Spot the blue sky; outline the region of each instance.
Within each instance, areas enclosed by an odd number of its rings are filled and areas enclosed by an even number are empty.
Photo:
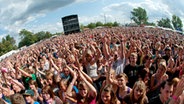
[[[41,31],[49,31],[53,33],[59,32],[63,32],[63,30],[61,18],[68,15],[74,14],[78,14],[79,19],[79,23],[85,25],[91,22],[95,22],[99,21],[104,22],[104,15],[107,22],[112,22],[116,21],[122,24],[126,23],[130,23],[130,13],[134,8],[141,7],[146,9],[150,22],[154,22],[163,18],[167,17],[171,19],[171,16],[174,14],[178,16],[182,19],[184,25],[184,0],[170,0],[0,0],[0,40],[8,34],[14,37],[18,43],[19,39],[20,41],[18,34],[22,29],[26,29],[30,31],[35,33]]]

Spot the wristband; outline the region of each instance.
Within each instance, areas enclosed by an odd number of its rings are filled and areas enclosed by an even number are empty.
[[[175,101],[179,98],[177,96],[173,95],[172,97]]]

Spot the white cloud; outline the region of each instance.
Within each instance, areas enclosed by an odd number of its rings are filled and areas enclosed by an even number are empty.
[[[153,0],[155,1],[150,0],[146,0],[138,3],[135,3],[131,1],[123,2],[109,5],[103,8],[103,11],[110,14],[113,13],[118,13],[114,15],[119,18],[122,17],[124,21],[129,21],[130,23],[130,17],[131,13],[130,12],[135,8],[140,7],[144,8],[147,12],[149,19],[150,22],[157,22],[155,21],[162,19],[160,18],[165,18],[167,17],[171,19],[173,17],[170,17],[174,14],[178,16],[183,20],[184,16],[184,1],[180,0],[176,1],[178,2],[171,0]],[[123,23],[122,19],[121,22],[122,23]],[[183,23],[184,25],[184,20]]]
[[[4,0],[0,0],[0,28],[8,32],[7,34],[9,34],[18,39],[18,34],[21,29],[26,29],[28,24],[32,22],[38,18],[45,16],[46,13],[53,11],[65,6],[74,2],[76,1],[74,0],[10,0],[6,1]],[[50,24],[44,25],[46,24],[39,26],[34,26],[37,28],[30,28],[33,29],[35,31],[42,31],[41,29],[48,31],[55,31],[59,30],[55,27],[53,22],[53,26],[52,28]],[[1,34],[1,36],[5,36],[3,35]],[[38,30],[39,29],[41,30]]]
[[[104,13],[101,14],[97,16],[90,16],[92,17],[84,16],[80,16],[79,19],[79,23],[85,25],[89,24],[90,23],[94,23],[99,21],[103,23],[108,22],[114,22],[115,20],[114,16],[109,14],[102,14]]]

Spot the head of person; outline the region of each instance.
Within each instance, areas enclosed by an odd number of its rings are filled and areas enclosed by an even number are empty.
[[[110,69],[110,71],[106,73],[106,78],[108,75],[111,79],[115,79],[116,75],[115,77],[116,73],[114,69]]]
[[[137,81],[138,82],[135,82],[134,86],[133,86],[131,94],[130,92],[130,97],[132,101],[138,101],[141,103],[139,104],[143,104],[143,101],[146,96],[146,86],[144,82],[142,81]]]
[[[13,83],[12,82],[12,87],[15,92],[20,92],[21,90],[21,89],[17,84]]]
[[[74,55],[73,54],[69,54],[67,57],[67,62],[71,64],[75,62],[76,61]]]
[[[48,73],[47,77],[46,75],[47,82],[51,85],[53,84],[54,75],[52,73]]]
[[[99,103],[100,104],[116,104],[118,100],[112,88],[112,85],[106,85],[101,91],[101,93],[98,101]]]
[[[56,58],[56,64],[57,66],[61,66],[62,64],[62,66],[66,65],[66,60],[62,58],[58,58],[57,60]]]
[[[87,97],[89,90],[88,92],[88,87],[84,81],[80,81],[78,85],[79,93],[80,96],[84,98]]]
[[[158,52],[161,48],[161,42],[160,41],[156,43],[155,46],[155,50]]]
[[[165,54],[168,56],[170,56],[172,51],[171,50],[171,49],[168,45],[165,49]]]
[[[45,63],[44,62],[43,60],[40,60],[40,68],[44,68]]]
[[[34,80],[30,80],[29,83],[30,89],[34,90],[32,89],[37,88],[38,88],[38,85],[36,81]]]
[[[142,46],[144,47],[142,48],[144,53],[147,54],[149,53],[149,46],[145,45],[146,46]]]
[[[128,78],[126,74],[124,73],[120,73],[122,74],[118,74],[116,77],[116,78],[118,82],[118,86],[121,87],[125,88],[126,84],[128,80]]]
[[[15,94],[14,94],[10,96],[10,100],[12,104],[26,104],[26,103],[23,96],[21,94],[17,93]]]
[[[116,61],[117,60],[119,56],[117,51],[115,51],[114,54],[114,61]]]
[[[183,55],[183,48],[184,47],[180,46],[178,48],[178,53],[179,55]]]
[[[22,95],[26,98],[25,99],[28,104],[30,103],[30,104],[34,102],[34,98],[33,100],[34,95],[34,91],[32,90],[26,90],[24,94]]]
[[[68,84],[68,80],[67,79],[63,79],[59,82],[59,86],[60,90],[65,92],[67,89]]]
[[[63,59],[59,58],[57,59],[56,60],[56,65],[59,66],[62,64],[62,60]]]
[[[85,56],[87,61],[91,61],[93,57],[92,51],[89,49],[87,49],[86,56]]]
[[[41,55],[43,60],[47,60],[48,56],[44,53],[41,54],[43,55]]]
[[[68,68],[66,67],[64,67],[63,70],[63,72],[65,76],[69,76],[70,74],[70,72]]]
[[[173,93],[174,93],[178,84],[180,80],[180,79],[176,77],[172,79],[173,89]]]
[[[54,81],[55,83],[59,83],[61,80],[60,73],[59,75],[58,73],[54,75]]]
[[[130,65],[136,65],[137,59],[137,53],[131,53],[130,58]]]
[[[160,91],[160,95],[161,101],[165,102],[168,101],[168,100],[171,96],[173,93],[173,85],[172,81],[166,80],[168,81],[164,81],[161,85]]]
[[[135,53],[137,53],[137,47],[133,46],[132,48],[132,52]]]
[[[176,44],[173,44],[175,54],[176,53],[178,53],[178,47],[180,47]]]
[[[53,100],[54,96],[54,93],[50,86],[44,86],[42,89],[42,95],[44,100],[47,101],[51,99],[52,98]]]
[[[152,63],[152,59],[151,56],[147,55],[145,56],[144,56],[143,60],[143,64],[151,64]]]
[[[158,67],[157,72],[155,72],[161,76],[164,75],[164,74],[167,70],[166,61],[163,59],[162,59],[159,64]]]

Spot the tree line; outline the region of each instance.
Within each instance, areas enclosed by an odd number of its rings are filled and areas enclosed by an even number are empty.
[[[0,43],[0,56],[12,50],[18,49],[19,48],[23,46],[28,46],[32,44],[40,41],[41,40],[49,38],[55,35],[60,35],[63,33],[57,33],[53,34],[47,31],[42,31],[35,33],[32,32],[25,29],[22,29],[19,33],[20,39],[21,39],[17,47],[15,39],[9,35],[5,36],[7,37],[2,38],[2,40]],[[132,16],[131,19],[138,25],[147,25],[156,26],[156,23],[147,22],[149,18],[148,18],[146,10],[144,8],[138,7],[139,8],[134,8],[131,12]],[[183,25],[181,20],[178,16],[174,15],[173,15],[171,20],[168,18],[162,18],[162,19],[157,21],[157,26],[174,29],[176,30],[183,31],[182,29]],[[95,23],[92,23],[92,22],[85,26],[82,23],[80,26],[81,31],[85,29],[86,28],[92,29],[98,27],[103,26],[107,27],[111,27],[120,26],[120,23],[116,22],[111,22],[103,23],[99,21]]]
[[[164,18],[160,18],[162,19],[157,21],[157,25],[158,26],[168,28],[174,29],[180,31],[184,31],[182,30],[183,26],[182,22],[180,18],[180,17],[177,16],[173,14],[172,17],[171,21],[168,17]],[[132,17],[130,18],[136,23],[139,25],[151,25],[155,26],[156,24],[154,23],[152,23],[148,22],[148,18],[146,10],[144,8],[138,7],[139,8],[134,8],[132,12],[131,10]]]

